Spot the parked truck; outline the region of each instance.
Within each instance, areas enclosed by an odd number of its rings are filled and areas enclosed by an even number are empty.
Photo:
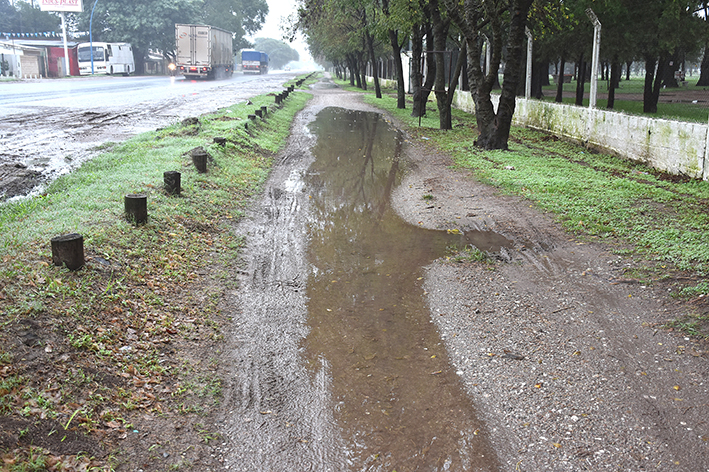
[[[241,51],[242,65],[242,69],[243,73],[268,74],[269,58],[267,53],[250,49],[246,49]]]
[[[232,33],[216,27],[207,25],[175,24],[176,46],[176,70],[187,79],[203,78],[210,79],[228,78],[233,74],[233,62]]]

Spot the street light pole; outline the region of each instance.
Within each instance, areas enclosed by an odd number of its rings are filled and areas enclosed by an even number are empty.
[[[64,59],[64,76],[70,76],[70,65],[68,52],[67,37],[66,21],[65,16],[65,12],[61,12],[61,24],[63,37]]]
[[[597,95],[597,79],[599,70],[600,41],[601,43],[601,24],[598,18],[591,8],[587,8],[585,12],[594,25],[594,33],[592,55],[592,64],[589,103],[589,108],[593,109],[596,107]]]
[[[94,4],[93,5],[90,17],[90,26],[89,30],[90,38],[90,44],[91,66],[91,73],[93,76],[94,72],[94,59],[93,61],[94,53],[92,41],[92,21],[95,7],[98,1],[99,0],[95,0]]]
[[[526,71],[525,94],[525,99],[531,99],[532,81],[533,49],[533,37],[531,32],[529,28],[525,26],[525,33],[528,39],[527,44],[527,58]]]

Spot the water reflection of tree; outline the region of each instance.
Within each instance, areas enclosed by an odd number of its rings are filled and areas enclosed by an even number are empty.
[[[312,150],[315,160],[309,171],[307,186],[311,190],[313,214],[311,229],[310,261],[318,268],[318,274],[308,282],[309,315],[311,331],[306,344],[311,357],[323,356],[328,360],[333,377],[333,393],[341,405],[338,409],[339,421],[353,443],[365,448],[353,451],[356,466],[361,466],[370,446],[385,450],[392,465],[413,462],[429,470],[440,460],[450,460],[454,470],[464,470],[462,455],[474,459],[480,450],[465,444],[479,425],[469,401],[461,390],[454,373],[449,372],[444,350],[424,350],[424,347],[439,346],[440,340],[429,318],[418,281],[422,267],[443,254],[452,237],[445,232],[428,230],[407,224],[390,209],[391,192],[400,179],[401,134],[387,125],[381,115],[328,108],[319,114],[313,128],[319,139]],[[422,457],[419,452],[427,448],[429,452]],[[380,453],[370,448],[369,453]]]
[[[335,212],[342,210],[361,212],[365,209],[371,210],[386,208],[389,202],[390,192],[396,181],[398,175],[402,136],[400,132],[385,125],[383,118],[379,114],[347,111],[336,109],[327,109],[320,114],[315,124],[320,136],[313,152],[318,158],[311,168],[311,175],[315,174],[310,183],[320,191],[317,197],[323,216],[331,218]],[[374,159],[374,154],[386,157],[382,159]]]

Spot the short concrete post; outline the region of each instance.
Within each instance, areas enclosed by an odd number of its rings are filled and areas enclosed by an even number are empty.
[[[168,171],[164,173],[164,187],[167,194],[172,195],[181,195],[181,173],[176,171]]]
[[[257,109],[256,111],[255,109],[255,115],[259,117],[260,118],[262,118],[262,113],[261,109]]]
[[[127,221],[136,225],[146,224],[147,218],[147,195],[143,194],[129,194],[124,197],[125,213]]]
[[[268,107],[266,106],[261,106],[262,117],[263,116],[264,118],[267,114]]]
[[[199,173],[207,173],[207,162],[209,155],[203,148],[199,147],[192,150],[191,153],[192,160],[195,167]]]
[[[65,264],[69,270],[76,270],[80,268],[84,265],[83,235],[72,233],[52,238],[51,240],[52,256],[52,260],[55,266],[61,266]]]

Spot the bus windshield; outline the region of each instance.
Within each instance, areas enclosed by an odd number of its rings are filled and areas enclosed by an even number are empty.
[[[89,62],[92,60],[91,53],[91,49],[93,49],[93,61],[104,61],[104,48],[101,46],[93,46],[93,48],[87,47],[82,47],[78,49],[78,61],[83,62]]]

